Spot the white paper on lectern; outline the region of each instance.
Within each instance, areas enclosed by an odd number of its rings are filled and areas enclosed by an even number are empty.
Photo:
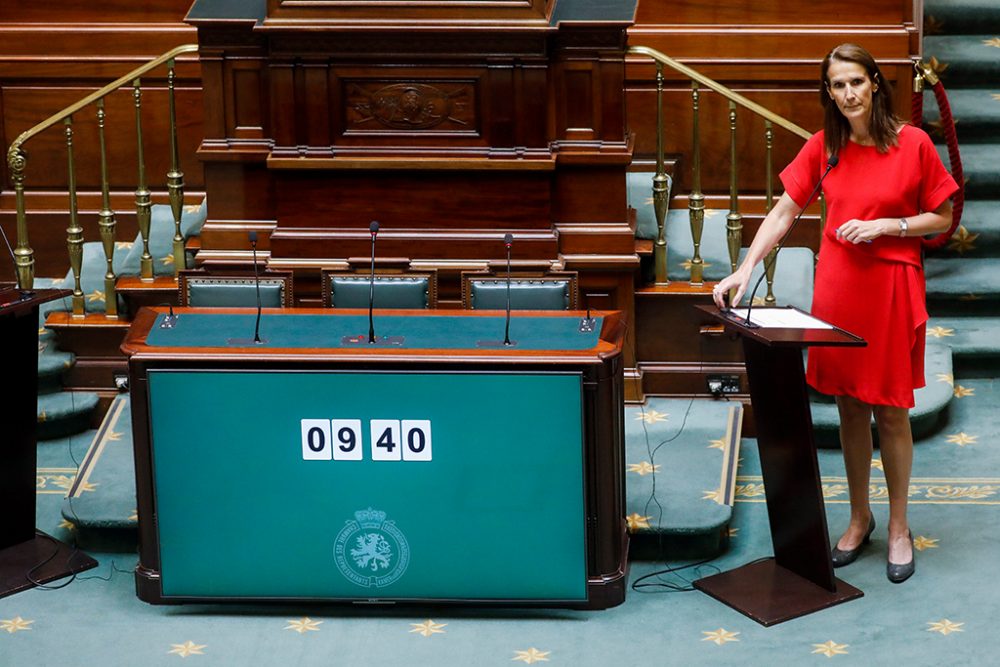
[[[752,323],[764,328],[811,329],[833,329],[832,326],[808,314],[798,310],[787,308],[753,308],[750,314],[750,319]],[[747,314],[747,309],[732,309],[730,312],[737,317],[741,318],[745,321]]]

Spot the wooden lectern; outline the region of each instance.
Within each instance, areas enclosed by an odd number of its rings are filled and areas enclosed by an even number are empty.
[[[825,511],[801,350],[814,346],[864,346],[863,339],[837,328],[779,328],[747,326],[739,315],[721,312],[713,306],[697,306],[724,324],[727,331],[742,337],[747,375],[757,428],[759,451],[774,553],[774,557],[695,581],[695,587],[768,627],[863,595],[862,591],[834,577]]]
[[[36,444],[37,404],[37,358],[39,304],[68,295],[66,290],[42,290],[26,292],[10,288],[0,290],[0,349],[8,376],[18,385],[0,405],[0,424],[4,425],[5,438],[0,442],[0,507],[5,508],[0,514],[0,598],[94,567],[98,563],[85,554],[35,529]]]

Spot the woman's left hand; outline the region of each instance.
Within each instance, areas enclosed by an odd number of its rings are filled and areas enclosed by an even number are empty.
[[[862,243],[869,243],[874,239],[885,234],[886,226],[886,219],[867,220],[869,221],[853,219],[842,224],[837,230],[836,234],[839,239],[855,244]]]

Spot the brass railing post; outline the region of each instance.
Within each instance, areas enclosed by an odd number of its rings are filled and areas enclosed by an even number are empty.
[[[26,163],[26,156],[23,150],[17,145],[12,145],[8,151],[7,162],[15,192],[16,218],[16,232],[17,236],[16,247],[14,251],[18,285],[21,290],[29,290],[33,289],[34,266],[33,250],[29,244],[25,210],[24,186]]]
[[[772,162],[773,140],[773,131],[771,121],[765,120],[766,168],[766,206],[765,215],[773,208],[773,167]],[[776,301],[773,291],[777,251],[777,246],[766,255],[764,263],[767,286],[767,293],[765,297],[765,305],[770,306],[775,305]]]
[[[84,317],[85,311],[84,297],[81,287],[81,281],[83,246],[83,230],[78,220],[76,181],[74,161],[72,115],[64,119],[68,161],[69,215],[69,225],[67,229],[67,245],[74,282],[72,297],[72,313],[74,317]]]
[[[729,110],[730,136],[731,141],[730,160],[730,210],[727,216],[727,241],[732,271],[736,270],[739,259],[739,253],[742,243],[742,216],[739,211],[738,195],[737,146],[736,123],[737,119],[735,102],[729,101]]]
[[[665,172],[664,159],[663,120],[663,91],[664,81],[662,64],[657,63],[657,170],[653,180],[653,203],[657,226],[657,238],[654,249],[655,281],[657,285],[668,285],[667,248],[665,233],[665,220],[668,204],[667,200],[668,180]]]
[[[700,248],[704,225],[704,196],[701,190],[700,128],[699,121],[699,87],[697,81],[692,81],[693,136],[692,165],[692,190],[689,196],[689,215],[693,247],[693,255],[691,260],[690,279],[691,286],[699,286],[703,284],[703,272],[704,264],[700,252]]]
[[[141,80],[137,77],[133,82],[133,93],[135,108],[137,143],[138,183],[135,195],[137,221],[143,245],[143,250],[140,261],[140,278],[145,281],[153,281],[153,270],[152,257],[149,251],[149,245],[151,210],[151,194],[147,187],[144,162],[141,114]]]
[[[110,317],[118,317],[117,300],[115,285],[116,279],[113,266],[113,259],[115,247],[116,221],[115,214],[110,206],[109,183],[105,136],[105,121],[106,117],[104,99],[97,100],[97,117],[98,121],[101,170],[102,207],[98,215],[100,234],[106,259],[105,289],[106,315]]]
[[[171,168],[167,174],[167,185],[169,193],[169,198],[175,226],[175,233],[173,241],[173,257],[175,274],[186,268],[186,257],[183,236],[181,226],[184,196],[184,175],[179,166],[179,158],[175,104],[175,64],[173,58],[168,63],[168,86],[171,158]]]

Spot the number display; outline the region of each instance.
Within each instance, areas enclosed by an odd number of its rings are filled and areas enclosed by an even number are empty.
[[[361,419],[301,419],[302,459],[309,461],[362,461],[365,457],[364,432]],[[432,461],[431,420],[406,420],[374,419],[369,421],[367,448],[372,461]]]

